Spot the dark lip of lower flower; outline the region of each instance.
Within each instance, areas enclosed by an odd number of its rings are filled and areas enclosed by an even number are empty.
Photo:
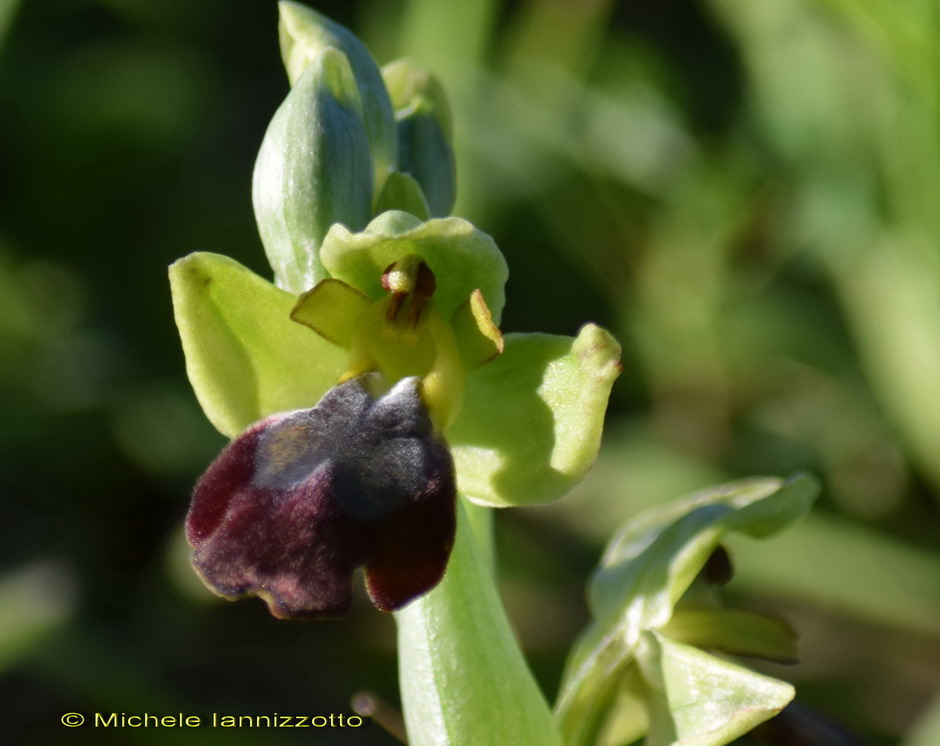
[[[264,599],[275,616],[285,618],[324,618],[346,615],[352,603],[351,577],[356,567],[364,567],[368,592],[376,607],[392,612],[433,588],[444,574],[456,530],[456,492],[453,460],[444,439],[434,428],[421,396],[421,380],[412,376],[379,395],[380,376],[367,373],[334,386],[314,408],[273,415],[254,424],[224,449],[197,483],[187,521],[187,536],[194,549],[193,564],[210,588],[228,598],[256,595]]]

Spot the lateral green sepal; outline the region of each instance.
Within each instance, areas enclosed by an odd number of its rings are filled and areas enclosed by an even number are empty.
[[[596,459],[607,402],[613,382],[620,373],[620,346],[608,332],[590,323],[581,330],[577,338],[543,334],[506,334],[504,353],[468,376],[463,409],[448,434],[458,472],[458,487],[472,502],[499,507],[549,502],[562,496],[584,477]]]
[[[187,374],[206,416],[219,431],[232,439],[250,424],[272,413],[313,406],[337,381],[344,369],[346,353],[289,318],[296,299],[228,257],[207,253],[196,253],[178,260],[169,269],[175,317],[184,350]]]

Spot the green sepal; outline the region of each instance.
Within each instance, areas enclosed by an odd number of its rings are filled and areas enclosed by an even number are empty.
[[[495,323],[482,295],[479,290],[475,290],[471,295],[454,313],[451,323],[465,371],[471,371],[495,358],[503,352],[505,345],[503,337]]]
[[[778,713],[792,700],[795,693],[791,685],[718,658],[691,646],[676,642],[655,632],[644,632],[637,653],[637,660],[647,687],[650,728],[644,746],[721,746],[729,743]]]
[[[351,348],[357,324],[363,312],[371,306],[371,301],[361,292],[341,281],[334,278],[329,278],[320,282],[311,290],[300,296],[290,314],[292,320],[308,327],[325,339],[345,349]]]
[[[587,744],[606,718],[612,695],[612,681],[630,675],[642,636],[653,629],[664,633],[677,604],[716,548],[730,532],[738,531],[754,537],[769,536],[807,513],[818,492],[818,484],[808,476],[800,475],[785,481],[777,478],[758,478],[719,486],[642,514],[625,525],[609,545],[589,588],[589,605],[594,620],[575,647],[568,662],[556,711],[568,744]]]
[[[431,216],[426,199],[418,182],[408,174],[394,171],[389,176],[378,198],[375,210],[376,215],[392,210],[406,211],[422,220],[428,220]]]
[[[414,177],[421,186],[433,216],[440,217],[450,214],[456,199],[456,163],[452,145],[452,130],[450,110],[444,89],[434,76],[407,60],[399,60],[382,67],[382,74],[391,97],[397,127],[399,152],[398,168]]]
[[[326,277],[318,253],[326,233],[333,224],[342,223],[355,230],[363,228],[371,216],[372,164],[356,84],[346,56],[336,49],[326,48],[316,57],[297,82],[275,114],[262,142],[254,169],[252,194],[256,219],[265,250],[279,286],[299,294]]]
[[[437,746],[441,744],[537,744],[541,746],[561,746],[561,741],[546,702],[521,653],[503,609],[488,561],[471,527],[467,511],[484,509],[468,507],[458,498],[458,532],[445,577],[435,589],[395,614],[398,629],[399,667],[402,702],[411,746]]]
[[[458,471],[458,488],[473,502],[497,507],[548,502],[562,496],[583,478],[596,459],[607,402],[612,384],[620,372],[620,346],[607,331],[590,324],[583,327],[577,338],[542,334],[506,334],[504,353],[468,376],[463,409],[447,434]]]
[[[303,4],[283,0],[279,4],[279,35],[282,57],[291,84],[295,85],[309,66],[313,64],[323,50],[330,47],[340,50],[348,59],[362,103],[362,113],[371,150],[374,179],[373,193],[377,195],[397,162],[397,132],[391,103],[380,72],[369,51],[352,32]]]
[[[409,254],[417,254],[425,260],[436,277],[435,303],[443,316],[448,319],[475,289],[480,289],[497,326],[505,301],[504,286],[509,274],[505,260],[491,237],[475,228],[471,223],[457,218],[435,219],[425,222],[407,212],[389,211],[375,218],[362,232],[356,233],[341,225],[334,225],[324,240],[320,255],[322,262],[329,274],[361,290],[373,300],[386,295],[381,283],[381,275],[388,266]]]
[[[196,253],[178,260],[169,269],[175,316],[185,354],[187,374],[206,416],[221,433],[232,438],[253,422],[275,412],[313,406],[337,381],[344,369],[347,353],[289,319],[297,298],[263,279],[228,257],[207,253]]]

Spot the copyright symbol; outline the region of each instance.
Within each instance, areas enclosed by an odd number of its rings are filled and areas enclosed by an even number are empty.
[[[61,718],[61,723],[67,727],[77,727],[82,725],[85,720],[84,716],[79,713],[66,713]]]

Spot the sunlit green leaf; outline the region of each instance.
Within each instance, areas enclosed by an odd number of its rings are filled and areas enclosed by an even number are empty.
[[[216,428],[226,436],[233,437],[253,422],[271,413],[313,406],[337,381],[344,369],[347,353],[289,318],[297,298],[261,278],[230,258],[208,253],[196,253],[179,260],[169,267],[176,321],[182,341],[188,376],[205,414]]]
[[[507,334],[503,354],[468,376],[464,405],[457,420],[447,433],[458,469],[458,487],[474,502],[499,506],[546,502],[562,496],[583,477],[595,460],[610,389],[619,372],[620,346],[607,332],[594,325],[586,325],[577,338],[540,334]]]

